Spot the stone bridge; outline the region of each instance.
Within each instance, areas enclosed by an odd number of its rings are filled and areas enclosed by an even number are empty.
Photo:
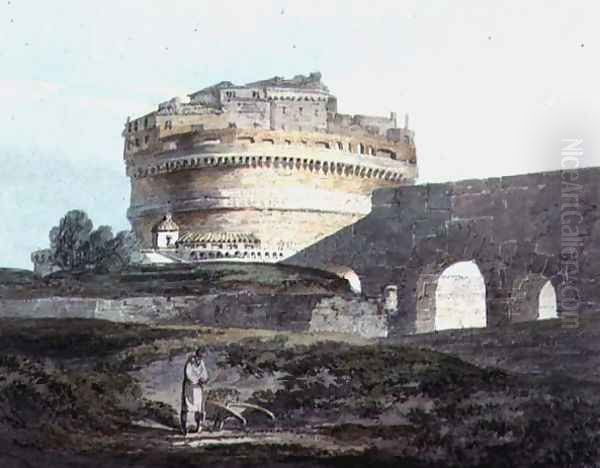
[[[582,315],[600,311],[600,225],[600,167],[575,170],[541,173],[449,183],[381,189],[374,194],[372,212],[361,220],[300,252],[289,262],[304,265],[344,265],[355,271],[360,278],[363,294],[379,296],[386,285],[398,285],[398,312],[392,323],[394,333],[432,332],[436,313],[435,294],[440,276],[449,266],[462,261],[472,261],[477,264],[485,282],[486,326],[497,326],[516,321],[536,319],[539,293],[549,280],[556,291],[558,316],[573,327]]]

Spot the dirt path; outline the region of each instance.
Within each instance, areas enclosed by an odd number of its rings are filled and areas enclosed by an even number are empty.
[[[212,449],[221,447],[250,445],[257,446],[295,446],[310,450],[325,451],[332,451],[339,454],[354,453],[361,452],[368,448],[367,444],[342,442],[319,433],[316,429],[308,428],[297,431],[281,430],[271,430],[267,431],[255,430],[232,430],[210,431],[205,430],[199,433],[190,433],[185,436],[173,429],[164,427],[149,428],[145,427],[120,434],[120,444],[130,445],[129,453],[136,453],[136,451],[143,451],[151,447],[155,450],[177,451],[208,448]]]

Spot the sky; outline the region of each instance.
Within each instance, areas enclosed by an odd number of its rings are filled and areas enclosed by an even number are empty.
[[[68,209],[85,209],[96,225],[109,224],[116,230],[127,229],[129,184],[124,172],[121,131],[126,118],[153,111],[158,103],[175,96],[182,96],[222,80],[243,83],[275,76],[289,77],[320,70],[323,80],[338,97],[339,112],[384,115],[392,111],[410,116],[410,126],[416,133],[420,183],[488,177],[559,169],[561,138],[584,138],[581,166],[599,165],[600,84],[600,3],[595,1],[529,1],[465,0],[420,2],[395,0],[245,1],[171,0],[166,2],[136,0],[95,2],[80,0],[0,0],[0,199],[0,267],[31,268],[30,251],[48,246],[48,231]]]

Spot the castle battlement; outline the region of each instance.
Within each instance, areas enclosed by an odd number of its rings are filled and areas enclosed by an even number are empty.
[[[183,102],[177,98],[161,103],[156,111],[136,119],[127,121],[123,134],[126,140],[125,155],[135,154],[175,134],[180,135],[231,128],[251,130],[270,130],[286,132],[314,132],[347,136],[357,139],[368,138],[377,140],[377,147],[392,143],[405,146],[405,152],[414,151],[414,133],[407,128],[398,128],[395,112],[388,117],[341,114],[337,113],[337,99],[321,81],[320,74],[315,73],[307,76],[300,75],[290,80],[278,78],[237,86],[229,82],[222,82],[189,95],[189,102]]]
[[[128,119],[123,132],[126,169],[132,184],[131,204],[128,215],[137,234],[147,249],[153,247],[151,231],[168,211],[184,232],[205,233],[212,232],[249,233],[259,238],[267,248],[284,242],[301,248],[369,214],[371,192],[377,188],[411,184],[418,173],[413,132],[405,126],[399,129],[395,112],[387,117],[337,114],[337,99],[322,82],[319,73],[287,79],[277,77],[240,86],[225,81],[189,94],[187,103],[175,98],[161,103],[156,111],[133,120]],[[186,258],[194,259],[207,256],[189,254]]]

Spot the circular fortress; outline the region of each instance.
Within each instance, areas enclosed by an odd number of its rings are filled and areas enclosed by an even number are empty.
[[[159,105],[157,110],[134,120],[128,119],[123,134],[125,141],[124,157],[131,184],[131,202],[127,215],[151,262],[196,261],[239,261],[270,262],[281,261],[309,245],[359,220],[370,212],[373,189],[414,183],[417,168],[414,135],[406,126],[398,128],[395,114],[385,117],[338,114],[336,99],[322,83],[319,73],[287,80],[277,77],[240,86],[222,82],[189,95],[188,103],[176,98]]]

